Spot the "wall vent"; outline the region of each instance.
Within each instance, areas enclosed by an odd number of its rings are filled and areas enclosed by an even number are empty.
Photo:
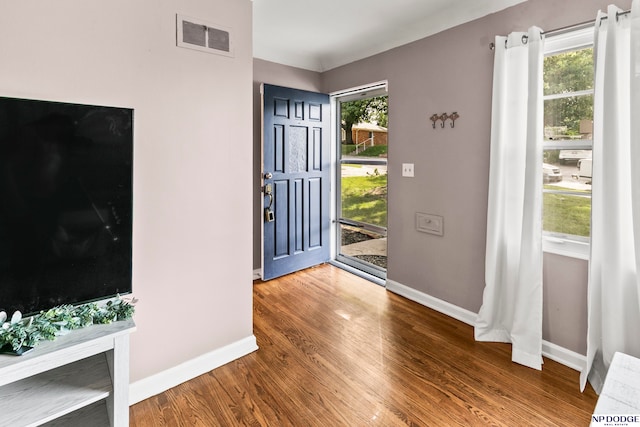
[[[225,27],[198,19],[177,14],[177,46],[231,57],[234,56],[231,30]]]

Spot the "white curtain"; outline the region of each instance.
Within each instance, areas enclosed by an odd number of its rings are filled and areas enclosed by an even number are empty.
[[[517,32],[506,37],[496,36],[494,66],[488,210],[485,270],[485,286],[482,305],[475,324],[475,337],[477,341],[512,342],[512,361],[540,370],[542,365],[542,175],[543,106],[542,97],[542,85],[543,41],[540,28],[532,27],[527,33]]]
[[[605,15],[601,11],[596,21],[595,48],[595,73],[591,248],[589,271],[587,367],[581,374],[581,390],[585,387],[587,379],[599,394],[614,352],[620,351],[640,358],[640,283],[638,275],[640,271],[640,39],[640,0],[634,0],[630,14],[622,15],[617,7],[610,5]]]

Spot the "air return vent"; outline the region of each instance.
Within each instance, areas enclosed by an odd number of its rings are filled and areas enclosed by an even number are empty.
[[[193,18],[177,14],[177,46],[212,53],[228,56],[233,56],[233,47],[231,33],[230,29],[219,25],[209,23],[199,19]]]

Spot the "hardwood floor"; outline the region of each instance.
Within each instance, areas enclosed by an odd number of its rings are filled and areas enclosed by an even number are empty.
[[[167,426],[398,426],[468,426],[481,425],[504,426],[588,426],[597,397],[590,387],[582,394],[579,390],[579,373],[546,358],[542,373],[510,362],[510,345],[474,342],[472,327],[389,292],[383,288],[330,265],[324,265],[267,282],[254,282],[254,331],[260,350],[131,407],[131,427]]]

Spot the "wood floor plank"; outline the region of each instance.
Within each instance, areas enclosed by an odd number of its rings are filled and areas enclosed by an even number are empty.
[[[509,344],[475,342],[470,326],[389,292],[379,286],[330,265],[323,265],[267,282],[254,281],[254,332],[260,349],[255,352],[135,405],[130,408],[130,425],[134,427],[185,426],[484,426],[587,426],[597,398],[590,386],[583,394],[579,392],[578,373],[547,358],[541,372],[512,363]]]

